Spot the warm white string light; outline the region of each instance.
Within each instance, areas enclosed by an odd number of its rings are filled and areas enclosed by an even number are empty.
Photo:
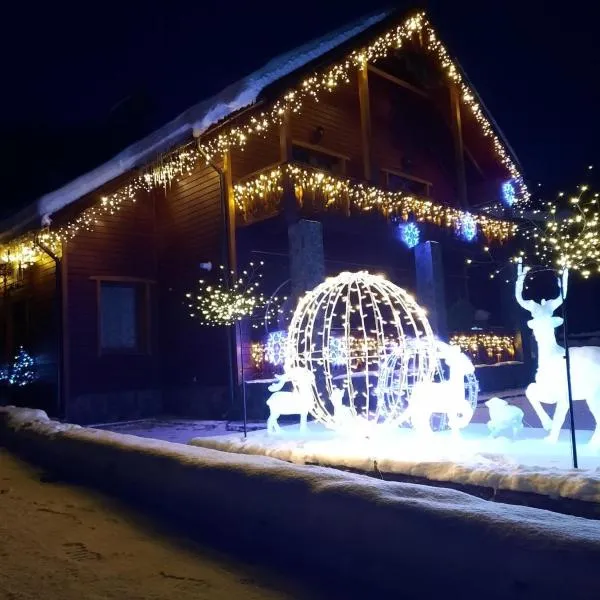
[[[171,154],[154,165],[147,171],[133,178],[131,182],[117,192],[103,198],[99,204],[84,211],[76,218],[65,226],[42,232],[43,243],[55,253],[60,254],[63,242],[71,240],[78,232],[91,230],[103,216],[113,214],[129,202],[134,202],[139,191],[165,187],[182,176],[190,173],[201,162],[216,157],[233,148],[242,148],[252,136],[263,136],[270,128],[281,124],[286,113],[299,113],[307,100],[317,101],[323,93],[332,92],[341,84],[350,84],[350,75],[366,63],[374,63],[387,57],[409,40],[419,36],[426,51],[436,59],[449,82],[458,86],[462,103],[474,117],[482,132],[491,142],[497,157],[507,170],[516,189],[517,200],[528,201],[529,193],[521,174],[475,96],[423,12],[419,12],[377,38],[363,49],[353,51],[343,60],[320,73],[315,73],[303,80],[297,88],[289,90],[266,111],[250,117],[245,124],[232,126],[215,136],[208,135],[200,142],[200,148],[185,148]],[[27,252],[32,264],[43,258],[45,254],[33,244],[34,233],[29,233],[14,240],[3,246],[0,255],[14,262],[20,262],[20,256]]]
[[[579,272],[585,279],[594,274],[600,274],[600,193],[594,192],[587,184],[581,184],[575,194],[569,195],[560,192],[555,202],[547,202],[538,220],[532,222],[532,227],[522,229],[523,236],[533,248],[532,252],[523,251],[514,259],[561,270],[565,268]]]
[[[236,274],[232,271],[227,275],[223,266],[220,267],[221,275],[216,282],[199,280],[197,289],[194,293],[188,292],[186,296],[189,315],[200,320],[201,324],[209,326],[227,326],[234,325],[247,318],[251,319],[253,328],[258,328],[264,323],[276,318],[278,314],[283,314],[282,306],[287,298],[267,297],[260,291],[260,281],[264,275],[258,271],[265,263],[261,261],[258,265],[250,261],[248,268]]]
[[[386,191],[376,187],[327,174],[322,171],[302,167],[294,164],[276,167],[234,187],[234,191],[237,208],[247,220],[253,216],[269,214],[278,206],[284,190],[283,185],[283,177],[289,177],[298,201],[302,203],[305,192],[318,192],[323,198],[325,208],[347,202],[354,207],[363,211],[379,211],[386,216],[400,216],[405,222],[412,216],[418,221],[423,221],[448,228],[457,232],[463,231],[465,222],[469,223],[470,241],[475,238],[479,230],[487,240],[505,241],[513,236],[516,230],[516,225],[510,222],[470,213],[401,192]]]

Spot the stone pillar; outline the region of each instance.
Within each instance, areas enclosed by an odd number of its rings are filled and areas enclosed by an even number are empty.
[[[290,273],[292,292],[292,298],[296,300],[309,290],[325,280],[325,272],[322,223],[302,219],[288,226],[288,233],[290,257]]]
[[[444,287],[444,277],[440,244],[434,241],[427,241],[417,245],[414,250],[415,256],[417,295],[417,302],[427,309],[429,322],[435,334],[442,339],[447,339],[448,334]]]

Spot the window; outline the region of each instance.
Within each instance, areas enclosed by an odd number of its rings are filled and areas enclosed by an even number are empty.
[[[394,192],[401,191],[423,197],[429,197],[431,184],[424,180],[405,174],[395,173],[384,170],[384,173],[387,190]]]
[[[333,174],[343,175],[345,171],[345,158],[328,153],[327,151],[303,145],[292,144],[292,161],[312,166],[317,169],[326,171]]]
[[[149,315],[149,288],[147,283],[127,282],[99,281],[99,348],[101,353],[119,352],[142,353],[149,351],[148,321]]]

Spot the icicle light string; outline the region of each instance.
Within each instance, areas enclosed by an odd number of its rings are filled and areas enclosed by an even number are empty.
[[[202,148],[210,156],[216,156],[235,147],[243,147],[251,136],[258,134],[263,135],[271,126],[281,124],[284,113],[299,113],[305,99],[312,99],[318,101],[323,92],[333,92],[338,85],[351,83],[350,74],[368,63],[374,63],[388,56],[417,34],[423,39],[423,46],[427,52],[434,56],[449,82],[459,88],[462,103],[473,116],[479,125],[484,136],[490,139],[497,157],[507,170],[516,188],[517,200],[528,201],[530,196],[521,174],[498,135],[494,134],[494,129],[477,99],[437,35],[422,11],[407,19],[400,25],[376,39],[373,43],[363,49],[354,51],[343,61],[331,67],[320,74],[314,74],[303,81],[298,90],[290,90],[267,111],[262,113],[257,117],[251,117],[247,124],[233,128],[204,143]]]
[[[474,333],[470,334],[453,334],[448,342],[453,345],[457,345],[462,351],[471,355],[472,357],[477,358],[482,349],[489,358],[506,359],[513,359],[515,355],[515,342],[513,337],[508,335],[500,335],[485,333]]]
[[[297,199],[301,202],[305,191],[318,192],[323,196],[326,208],[346,198],[353,206],[364,211],[378,210],[386,216],[399,215],[406,221],[412,216],[419,221],[424,221],[459,231],[468,218],[476,230],[481,232],[486,239],[504,241],[513,236],[517,227],[510,222],[465,212],[458,209],[415,197],[402,192],[385,191],[375,187],[332,176],[321,171],[309,170],[293,164],[288,164],[271,170],[234,187],[236,205],[242,214],[252,213],[256,206],[280,197],[283,193],[283,182],[284,175],[288,176],[294,188]]]
[[[252,116],[246,124],[233,127],[211,139],[209,131],[206,141],[201,142],[199,148],[186,149],[172,154],[168,158],[132,180],[128,185],[114,194],[104,197],[98,205],[88,209],[66,226],[42,232],[39,239],[56,253],[60,252],[62,242],[71,240],[78,232],[91,230],[101,217],[116,212],[128,201],[134,201],[138,191],[167,186],[178,177],[191,172],[202,160],[210,160],[233,148],[243,148],[250,137],[263,135],[272,127],[281,124],[284,114],[300,112],[306,100],[318,101],[323,93],[332,92],[341,84],[350,84],[350,74],[367,63],[374,63],[386,57],[416,35],[423,41],[423,48],[436,59],[448,81],[459,88],[461,101],[478,123],[484,136],[490,139],[497,157],[507,170],[516,187],[517,201],[527,202],[530,196],[522,176],[501,140],[496,134],[483,109],[422,11],[406,19],[403,23],[382,35],[365,48],[351,52],[344,60],[328,68],[322,73],[316,73],[306,78],[297,88],[288,91],[266,111],[257,116]],[[28,234],[4,246],[1,256],[10,256],[10,261],[17,262],[23,253],[27,254],[26,259],[33,263],[43,257],[43,252],[33,244],[33,234]]]

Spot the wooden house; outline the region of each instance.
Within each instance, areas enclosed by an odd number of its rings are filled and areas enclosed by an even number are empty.
[[[458,64],[452,59],[424,13],[391,13],[370,16],[269,62],[263,68],[190,109],[95,170],[50,193],[1,225],[2,286],[0,303],[4,362],[8,364],[20,346],[35,357],[39,381],[18,391],[5,386],[5,398],[40,407],[71,422],[96,423],[166,413],[218,418],[228,412],[230,397],[228,334],[217,328],[205,328],[189,317],[184,297],[203,275],[201,262],[239,270],[251,260],[264,261],[266,294],[287,284],[286,293],[296,296],[326,274],[359,269],[385,271],[394,282],[418,293],[440,335],[463,334],[462,343],[487,361],[519,359],[518,324],[512,312],[503,308],[500,289],[487,273],[468,267],[508,248],[514,228],[500,202],[513,203],[528,195],[516,157]],[[417,227],[421,242],[414,251],[400,239],[408,221]],[[250,347],[261,340],[246,338],[237,356],[250,360]],[[492,314],[491,320],[474,321],[471,309]],[[479,322],[479,334],[469,330]]]

